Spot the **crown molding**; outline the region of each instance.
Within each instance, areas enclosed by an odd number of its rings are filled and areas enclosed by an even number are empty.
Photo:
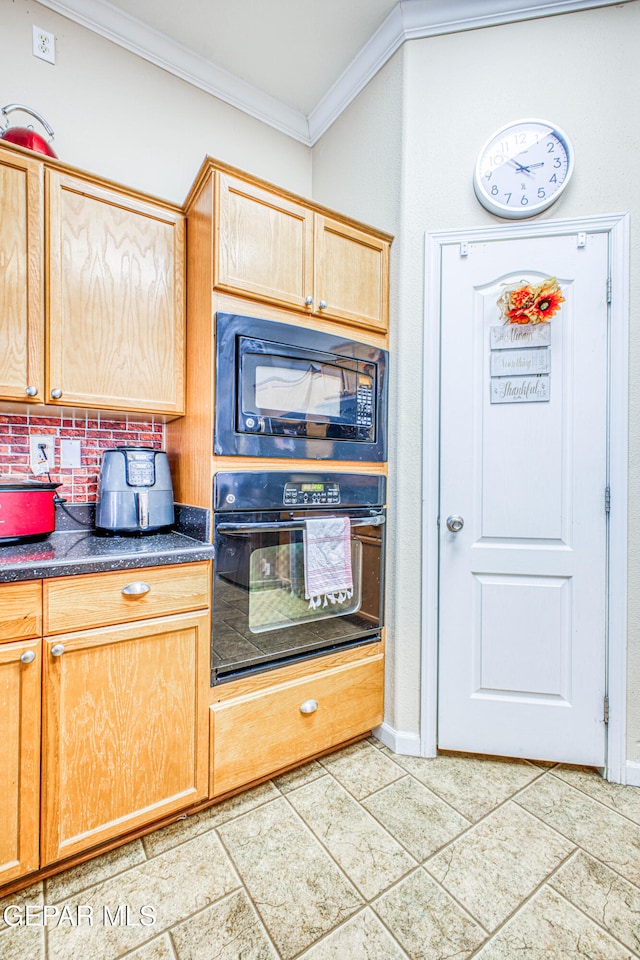
[[[483,0],[481,14],[477,0],[400,0],[380,27],[358,53],[348,67],[307,117],[268,94],[111,5],[107,0],[37,0],[40,4],[85,27],[202,90],[308,146],[313,146],[406,40],[419,39],[531,19],[624,3],[631,0],[537,0]]]

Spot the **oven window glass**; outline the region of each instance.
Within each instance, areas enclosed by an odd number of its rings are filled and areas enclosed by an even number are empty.
[[[361,605],[362,565],[362,544],[357,540],[351,540],[351,552],[353,579],[353,596],[333,603],[329,599],[326,605],[311,609],[305,596],[304,573],[304,543],[291,540],[277,545],[262,546],[252,551],[249,566],[249,597],[248,626],[253,634],[351,614],[359,610]]]

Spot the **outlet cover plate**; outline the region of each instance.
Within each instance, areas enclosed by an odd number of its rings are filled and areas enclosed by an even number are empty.
[[[55,35],[34,25],[32,31],[32,52],[35,57],[55,65]]]
[[[36,435],[34,434],[30,436],[30,464],[31,470],[34,475],[42,475],[54,469],[55,447],[55,437],[52,435]],[[44,445],[44,451],[40,449],[40,444]]]

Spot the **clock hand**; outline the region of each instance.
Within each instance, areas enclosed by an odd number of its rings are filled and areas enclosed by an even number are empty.
[[[517,160],[513,159],[512,162],[516,165],[518,173],[530,173],[532,169],[537,167],[544,166],[544,162],[531,163],[527,165],[523,165],[517,162]]]

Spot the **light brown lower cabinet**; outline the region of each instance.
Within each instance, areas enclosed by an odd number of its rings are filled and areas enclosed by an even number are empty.
[[[383,722],[384,657],[380,654],[363,660],[327,669],[316,674],[267,688],[216,703],[211,708],[212,796],[218,796],[287,767],[366,732]]]
[[[48,637],[44,641],[44,666],[42,816],[41,866],[46,865],[113,838],[207,797],[208,787],[207,719],[209,692],[209,614],[192,613]]]
[[[0,751],[0,884],[6,883],[38,868],[39,848],[38,820],[39,815],[40,759],[41,639],[0,643],[0,729],[2,733],[2,747]]]

